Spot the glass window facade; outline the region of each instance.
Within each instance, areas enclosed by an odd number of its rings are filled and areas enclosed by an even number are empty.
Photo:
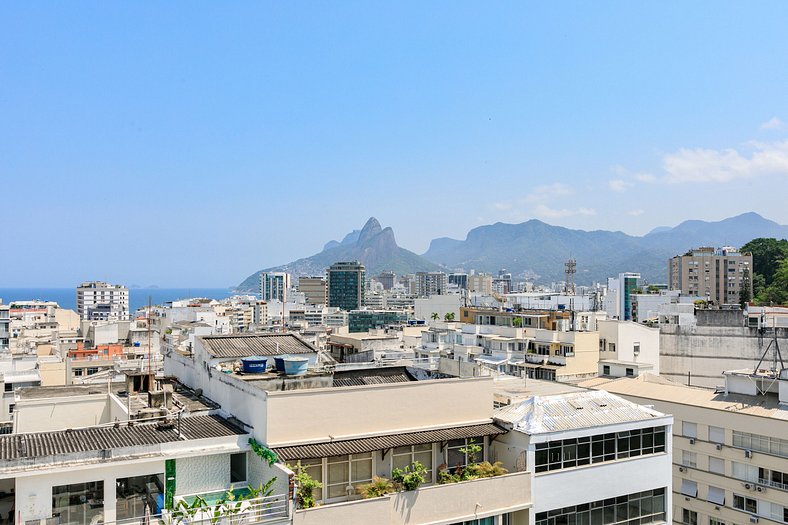
[[[626,431],[536,444],[535,461],[536,473],[574,467],[649,454],[665,452],[665,426]]]
[[[430,483],[433,479],[433,448],[432,444],[425,444],[423,445],[418,445],[398,447],[393,450],[392,457],[392,470],[396,468],[403,469],[410,466],[416,462],[421,463],[428,471],[427,478]]]
[[[656,489],[564,508],[536,514],[535,521],[536,525],[608,525],[616,523],[631,525],[639,525],[656,522],[666,521],[665,504],[665,488]]]
[[[152,515],[160,514],[164,505],[164,473],[116,479],[116,514],[117,520],[127,520],[135,518],[144,518],[145,514]]]
[[[788,439],[783,439],[760,435],[737,431],[733,431],[733,446],[774,455],[788,458]]]
[[[331,499],[352,496],[356,494],[356,488],[361,485],[371,481],[373,474],[372,453],[366,453],[364,454],[356,454],[348,456],[340,456],[327,458],[327,469],[326,498]]]
[[[52,487],[52,507],[53,517],[58,517],[60,525],[95,525],[104,522],[104,481],[96,481]]]
[[[464,467],[470,462],[480,462],[484,460],[485,454],[484,438],[467,438],[449,441],[446,450],[446,465],[450,470],[459,467]],[[466,449],[472,444],[480,446],[481,450],[472,457],[461,450]]]

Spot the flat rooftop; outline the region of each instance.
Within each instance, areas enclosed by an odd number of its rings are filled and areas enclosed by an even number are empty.
[[[788,410],[780,406],[777,395],[769,394],[755,396],[751,395],[731,393],[727,394],[713,390],[683,385],[650,373],[646,373],[633,378],[595,378],[580,383],[581,386],[602,390],[616,394],[642,398],[647,401],[656,400],[729,412],[746,414],[754,416],[788,420]]]

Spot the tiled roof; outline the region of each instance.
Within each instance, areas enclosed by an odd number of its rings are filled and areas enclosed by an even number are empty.
[[[253,334],[255,335],[205,336],[199,338],[202,342],[206,350],[211,356],[221,358],[235,358],[257,356],[271,356],[287,354],[310,354],[318,352],[313,346],[292,334]]]
[[[118,427],[110,426],[48,432],[4,435],[0,436],[0,460],[12,460],[36,458],[55,455],[85,452],[91,452],[138,446],[153,445],[181,441],[242,435],[246,433],[219,416],[197,416],[181,418],[179,435],[177,422],[173,428],[160,428],[154,423],[140,423],[133,426],[123,425]]]
[[[300,459],[327,457],[384,450],[396,447],[448,441],[453,439],[480,438],[484,436],[497,435],[505,433],[504,429],[492,423],[478,424],[421,431],[347,440],[338,440],[329,442],[279,447],[272,448],[280,458],[287,461],[292,461]]]
[[[649,420],[666,416],[652,409],[634,403],[603,391],[585,391],[548,396],[534,396],[520,403],[500,408],[493,413],[496,420],[512,424],[514,430],[530,434],[538,434]]]

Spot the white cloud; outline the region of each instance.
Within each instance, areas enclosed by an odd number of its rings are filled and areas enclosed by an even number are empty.
[[[556,197],[564,196],[572,194],[572,190],[568,185],[561,183],[553,183],[553,184],[537,186],[532,191],[525,199],[526,202],[538,202],[547,200]]]
[[[613,179],[608,181],[608,185],[611,190],[618,192],[622,192],[635,185],[631,182],[620,179]]]
[[[639,216],[644,214],[645,212],[645,210],[641,209],[635,209],[627,212],[628,215],[633,216]]]
[[[541,217],[554,219],[580,215],[588,216],[595,215],[597,212],[593,209],[581,207],[575,210],[565,209],[567,208],[559,209],[555,209],[543,204],[538,204],[533,210],[534,214]]]
[[[760,129],[766,130],[781,129],[783,125],[782,121],[778,117],[774,116],[769,120],[765,122],[760,125]]]
[[[704,182],[726,182],[736,179],[750,178],[761,175],[774,174],[788,175],[788,141],[773,143],[752,143],[752,154],[748,157],[733,149],[716,150],[712,149],[688,149],[684,148],[663,157],[663,167],[666,173],[665,181],[671,183]]]
[[[638,181],[646,183],[652,183],[656,181],[657,179],[655,176],[649,173],[639,173],[635,175],[635,177]]]
[[[511,209],[513,205],[511,202],[506,202],[500,201],[502,202],[496,202],[492,204],[492,207],[496,210],[501,211],[505,211]]]

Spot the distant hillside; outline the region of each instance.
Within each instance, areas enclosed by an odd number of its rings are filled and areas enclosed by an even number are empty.
[[[438,266],[416,254],[398,246],[395,239],[393,230],[389,227],[383,229],[375,217],[369,219],[361,230],[356,230],[345,236],[341,242],[330,241],[321,252],[310,257],[300,259],[284,265],[258,271],[246,278],[238,287],[238,291],[256,291],[258,287],[259,273],[265,271],[285,271],[291,273],[294,277],[308,275],[322,275],[329,266],[335,262],[358,260],[364,264],[368,275],[375,275],[385,270],[391,270],[400,275],[414,272],[436,270]]]
[[[686,221],[673,228],[661,227],[642,237],[631,236],[621,232],[573,230],[549,225],[536,219],[519,224],[498,223],[475,228],[469,232],[465,240],[442,238],[433,240],[424,258],[449,268],[494,272],[504,267],[515,275],[526,273],[537,274],[539,283],[564,280],[563,263],[571,256],[577,260],[576,283],[590,284],[624,271],[640,272],[645,280],[652,282],[665,282],[667,278],[667,259],[697,246],[741,246],[755,237],[788,238],[788,228],[766,219],[755,213],[747,213],[717,222]]]

